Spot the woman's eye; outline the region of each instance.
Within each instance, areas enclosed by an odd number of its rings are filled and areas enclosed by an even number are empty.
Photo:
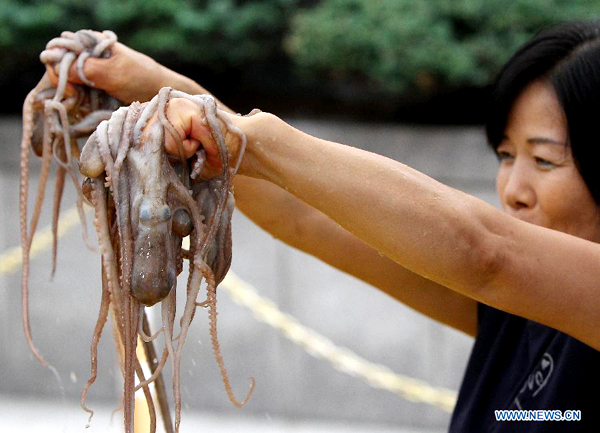
[[[497,154],[500,161],[510,161],[514,159],[514,158],[509,152],[505,151],[498,151]]]
[[[554,168],[557,165],[552,162],[542,158],[536,157],[535,160],[538,167],[546,169]]]

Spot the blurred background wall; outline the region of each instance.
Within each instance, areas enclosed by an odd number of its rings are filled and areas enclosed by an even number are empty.
[[[115,30],[120,41],[195,79],[234,109],[244,112],[256,107],[276,113],[308,133],[383,154],[414,167],[447,184],[470,193],[498,206],[494,191],[495,157],[486,147],[482,128],[491,80],[512,51],[540,29],[567,19],[589,19],[600,14],[600,0],[487,0],[378,0],[227,0],[31,1],[1,0],[0,5],[0,87],[6,100],[0,107],[0,141],[5,152],[0,164],[0,187],[3,228],[0,232],[0,255],[18,244],[18,186],[20,125],[19,110],[25,96],[44,72],[37,57],[47,42],[64,30],[86,28]],[[324,420],[371,432],[382,427],[397,431],[445,431],[450,414],[436,406],[411,402],[337,370],[328,361],[317,359],[273,328],[257,320],[252,310],[236,305],[224,291],[220,295],[219,326],[224,357],[238,398],[245,394],[247,376],[257,377],[256,395],[241,412],[228,403],[210,347],[205,314],[200,310],[185,350],[183,376],[184,420],[197,412],[224,420],[253,418],[267,422],[277,417],[294,423]],[[234,220],[234,272],[300,322],[369,361],[437,387],[458,389],[473,340],[430,321],[364,284],[272,239],[238,213]],[[37,404],[72,408],[77,412],[74,431],[85,424],[86,415],[78,409],[78,396],[89,374],[89,344],[99,305],[100,289],[99,256],[85,248],[78,228],[60,240],[59,265],[54,282],[49,282],[50,256],[47,250],[33,261],[31,310],[34,336],[45,357],[58,368],[61,384],[31,357],[21,328],[19,268],[0,273],[0,429],[7,420],[40,410]],[[117,408],[121,386],[110,331],[106,328],[101,346],[99,378],[88,399],[91,406]],[[65,418],[52,408],[47,419],[59,431],[68,431]],[[66,196],[67,206],[75,201],[72,187]],[[50,221],[47,205],[41,225]],[[238,431],[251,431],[242,420]]]

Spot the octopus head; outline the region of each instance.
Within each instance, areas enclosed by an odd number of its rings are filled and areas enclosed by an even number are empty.
[[[164,202],[143,200],[139,207],[138,218],[138,230],[134,240],[133,253],[133,266],[131,280],[132,295],[144,305],[153,305],[166,297],[170,292],[175,282],[176,276],[175,255],[172,246],[174,244],[170,228],[172,216],[171,207]]]

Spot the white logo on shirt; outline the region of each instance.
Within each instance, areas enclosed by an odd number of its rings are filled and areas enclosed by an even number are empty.
[[[547,384],[554,369],[554,361],[551,355],[548,352],[544,353],[540,362],[532,373],[528,377],[523,386],[520,390],[518,395],[515,399],[514,402],[519,409],[523,409],[521,405],[520,400],[524,393],[530,394],[534,398]]]

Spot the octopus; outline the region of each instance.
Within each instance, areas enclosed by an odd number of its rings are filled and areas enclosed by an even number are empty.
[[[29,318],[29,295],[28,284],[30,269],[30,250],[39,220],[52,163],[56,162],[56,171],[52,223],[53,243],[52,276],[56,269],[58,219],[66,177],[70,177],[78,192],[77,205],[84,230],[84,238],[87,244],[87,232],[83,209],[83,197],[78,177],[77,160],[79,155],[78,138],[88,137],[101,121],[110,118],[112,112],[122,104],[104,92],[93,88],[94,84],[83,74],[83,63],[87,57],[109,57],[112,45],[118,40],[114,32],[106,31],[102,34],[88,30],[81,30],[75,33],[63,32],[61,36],[50,41],[40,56],[41,62],[52,68],[58,67],[58,85],[54,88],[47,73],[27,96],[23,106],[23,131],[21,144],[20,187],[20,225],[22,252],[22,318],[27,342],[34,356],[45,366],[49,366],[33,343]],[[28,203],[30,155],[32,151],[42,159],[35,204],[28,228]],[[71,85],[75,94],[67,94],[67,80],[69,68],[75,61],[80,79],[87,85]]]
[[[80,152],[70,133],[84,120],[98,111],[90,111],[72,126],[54,100],[43,103],[59,114],[60,123],[49,119],[44,110],[42,157],[42,173],[52,157],[59,161],[59,166],[76,178],[71,169],[77,159],[84,178],[79,205],[85,200],[93,206],[102,266],[102,299],[91,342],[91,375],[82,392],[81,405],[92,417],[94,412],[84,404],[88,391],[97,378],[98,346],[104,327],[110,315],[124,381],[123,402],[125,432],[133,432],[135,392],[141,388],[148,404],[152,432],[156,431],[156,410],[149,384],[155,383],[160,411],[167,431],[173,431],[161,372],[170,358],[172,368],[172,392],[175,409],[175,432],[179,431],[181,420],[180,366],[184,345],[197,308],[202,306],[208,310],[210,339],[228,397],[237,407],[242,407],[252,395],[255,384],[253,377],[248,395],[241,402],[233,395],[217,337],[216,289],[230,267],[232,254],[231,221],[234,205],[232,179],[238,169],[245,147],[245,135],[232,124],[209,95],[191,95],[164,87],[151,101],[118,108],[106,119],[97,124]],[[210,179],[200,178],[206,156],[201,147],[192,158],[185,158],[181,139],[165,114],[170,98],[186,98],[199,106],[205,117],[219,151],[221,166],[220,174]],[[29,131],[24,127],[25,152],[34,147],[36,128],[34,102],[40,90],[34,89],[26,101]],[[22,181],[21,226],[25,228],[23,248],[25,257],[39,217],[40,189],[29,231],[27,230]],[[185,307],[176,327],[177,276],[183,271],[186,260],[190,269],[185,291]],[[231,164],[224,137],[224,131],[238,136],[242,147],[237,160]],[[145,307],[160,303],[162,326],[152,335]],[[166,134],[171,134],[179,144],[179,157],[166,154],[164,143]],[[136,355],[138,340],[142,341],[151,372],[150,377],[145,377],[142,362]],[[48,366],[31,341],[28,320],[24,320],[29,344],[37,358]],[[162,334],[163,349],[159,361],[153,344]],[[24,305],[28,304],[26,282],[24,286]],[[183,239],[189,237],[189,249],[183,248]],[[58,93],[64,80],[59,72]],[[148,121],[156,114],[158,121],[148,125]],[[207,297],[198,301],[202,287]],[[24,282],[28,270],[24,263]],[[55,215],[59,207],[55,198]]]

